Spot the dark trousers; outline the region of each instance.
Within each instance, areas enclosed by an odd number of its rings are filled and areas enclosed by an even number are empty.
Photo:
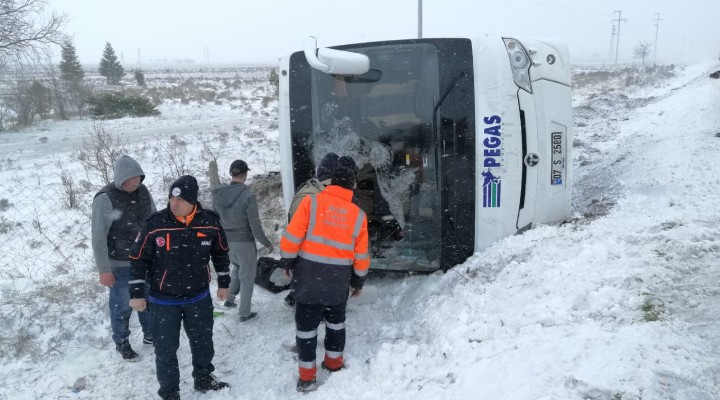
[[[211,362],[214,356],[213,337],[213,308],[211,296],[209,295],[203,299],[189,304],[177,305],[165,305],[153,303],[150,310],[153,321],[157,321],[153,326],[153,331],[157,377],[160,387],[158,394],[163,398],[174,392],[179,391],[179,372],[177,354],[179,344],[181,323],[186,333],[191,350],[193,370],[192,375],[195,379],[208,375],[214,371],[214,367]]]
[[[295,310],[295,316],[296,328],[298,333],[316,331],[323,318],[326,322],[326,333],[324,343],[326,352],[335,352],[342,353],[345,347],[346,333],[346,329],[330,329],[327,324],[334,324],[332,325],[344,324],[346,316],[346,302],[336,306],[316,305],[297,303]],[[296,337],[296,342],[298,347],[299,361],[302,363],[314,362],[316,358],[317,338],[317,334],[311,337]]]

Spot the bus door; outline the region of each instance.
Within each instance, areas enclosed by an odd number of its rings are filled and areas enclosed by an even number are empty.
[[[440,160],[440,188],[442,196],[442,267],[446,268],[463,262],[472,255],[474,248],[475,216],[475,197],[477,188],[475,186],[475,122],[474,79],[472,67],[472,54],[470,49],[455,52],[457,58],[465,58],[460,60],[455,59],[452,66],[446,65],[441,69],[449,78],[446,93],[441,93],[436,114],[436,120],[438,143],[438,152]]]

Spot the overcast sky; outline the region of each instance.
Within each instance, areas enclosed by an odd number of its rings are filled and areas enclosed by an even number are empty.
[[[366,0],[359,2],[316,0],[245,0],[49,0],[48,9],[66,14],[70,19],[65,31],[72,35],[82,63],[99,63],[105,42],[110,42],[125,64],[150,63],[166,60],[193,60],[196,64],[211,63],[276,64],[280,56],[301,49],[306,35],[317,36],[319,46],[379,40],[413,38],[418,36],[418,0]],[[573,62],[614,60],[610,47],[613,25],[621,10],[619,61],[632,62],[634,47],[641,41],[655,45],[657,13],[660,17],[657,44],[657,61],[663,63],[717,60],[720,52],[720,0],[639,0],[625,1],[611,0],[591,2],[570,0],[423,0],[423,37],[473,37],[488,33],[497,33],[507,36],[534,36],[559,38],[568,42]]]

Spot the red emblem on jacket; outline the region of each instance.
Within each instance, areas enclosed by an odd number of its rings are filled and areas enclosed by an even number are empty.
[[[156,237],[156,245],[159,247],[163,247],[165,245],[165,241],[164,238],[160,237]]]

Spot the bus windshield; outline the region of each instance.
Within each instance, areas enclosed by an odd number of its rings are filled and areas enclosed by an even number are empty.
[[[293,106],[291,110],[312,109],[310,129],[293,129],[293,136],[305,136],[305,152],[311,157],[313,166],[328,152],[351,156],[358,166],[356,200],[367,216],[370,234],[371,254],[375,268],[386,259],[391,259],[395,268],[401,268],[407,263],[433,270],[439,268],[440,236],[440,199],[436,177],[436,160],[433,133],[434,100],[439,96],[438,50],[431,43],[402,43],[380,46],[351,48],[356,52],[368,55],[370,59],[370,72],[359,76],[330,75],[308,68],[310,104]]]

